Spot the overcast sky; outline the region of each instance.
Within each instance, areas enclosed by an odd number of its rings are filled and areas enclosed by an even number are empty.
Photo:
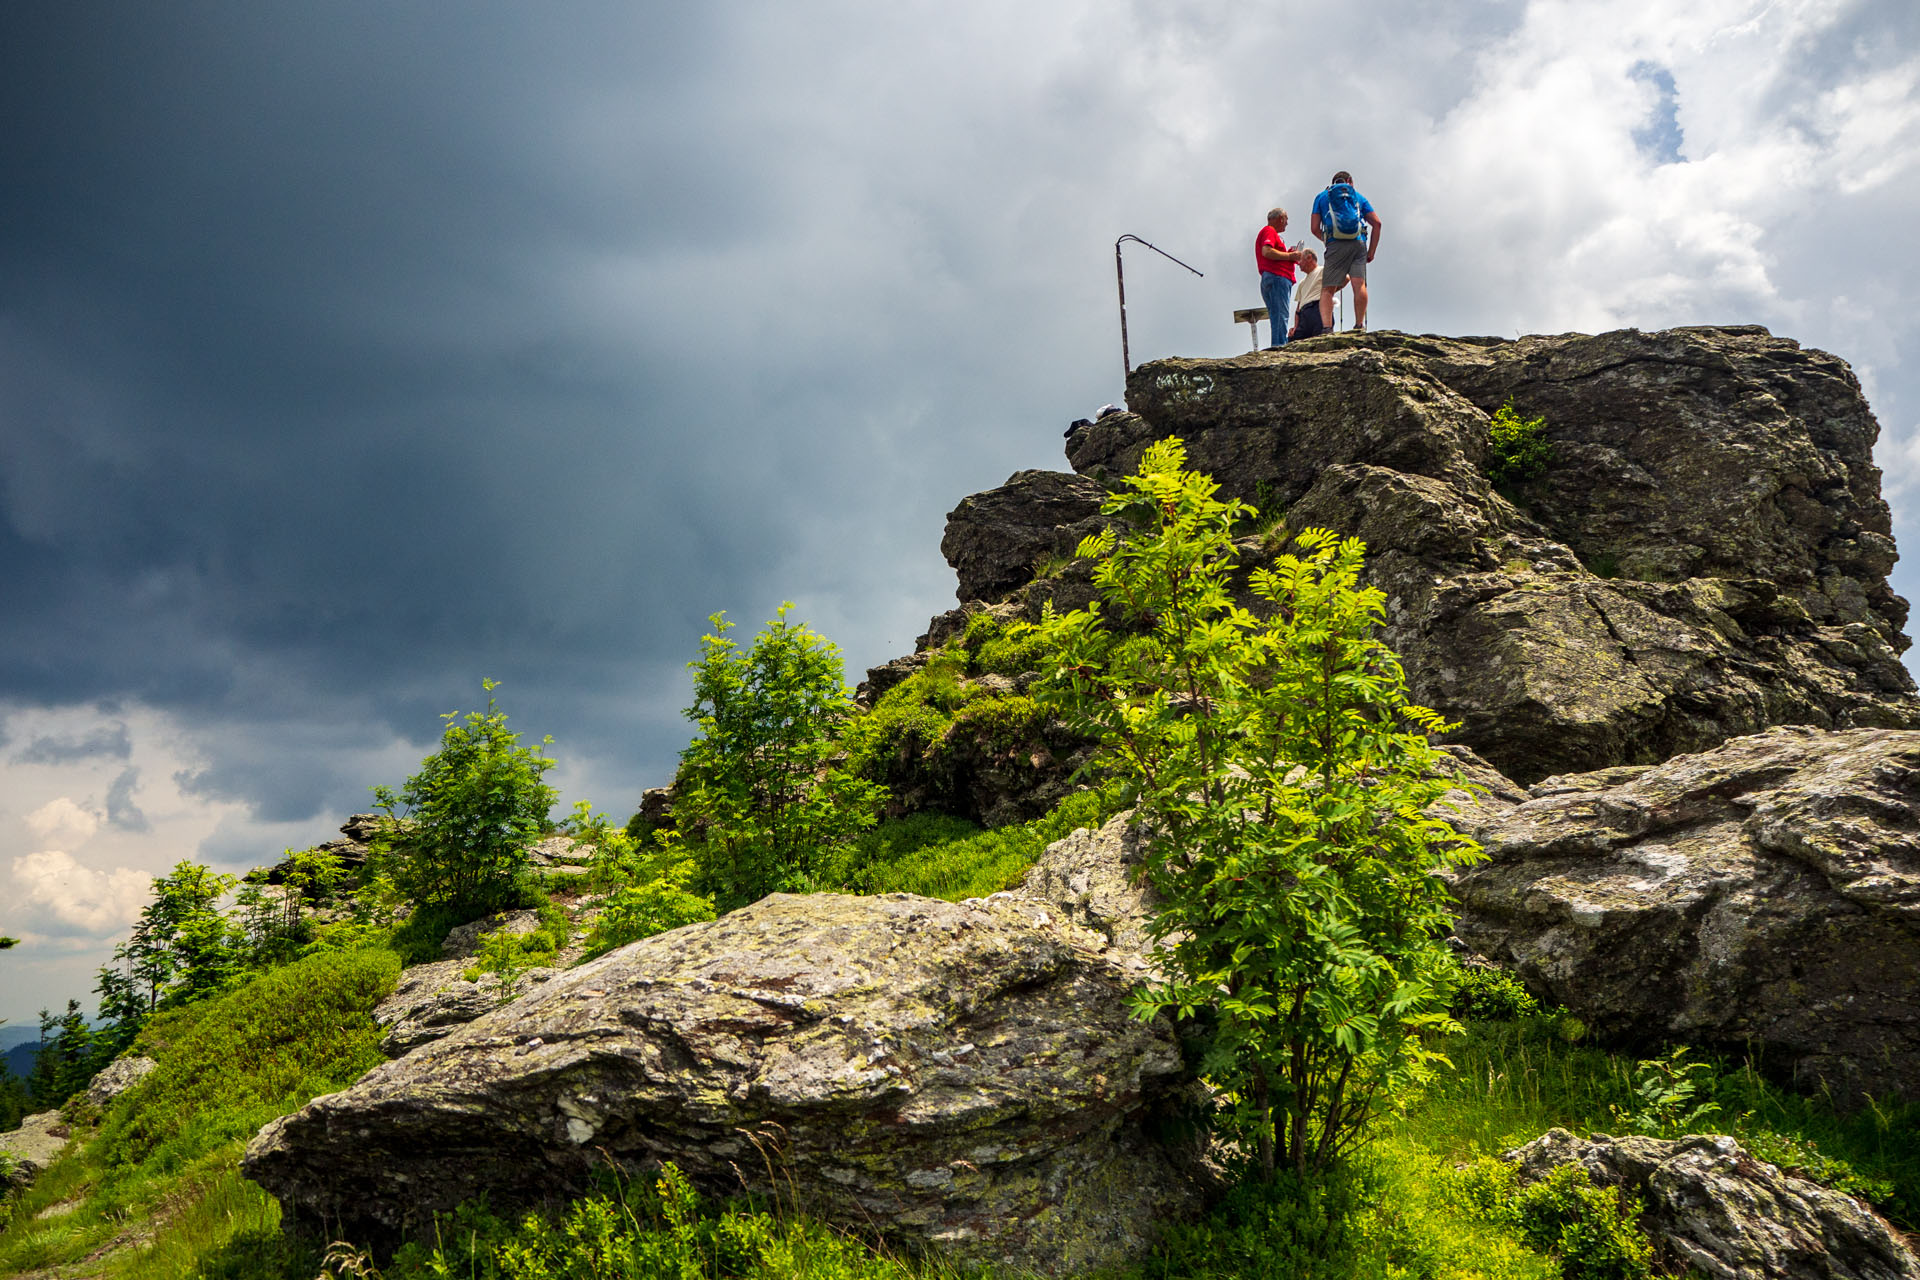
[[[1259,303],[1250,244],[1271,204],[1304,214],[1334,168],[1350,168],[1387,228],[1373,274],[1375,327],[1469,335],[1754,322],[1851,360],[1882,422],[1879,456],[1904,545],[1920,495],[1920,8],[1909,0],[1652,3],[901,3],[123,3],[11,0],[0,16],[0,931],[25,940],[0,960],[0,1018],[83,996],[158,872],[184,857],[237,871],[328,836],[377,783],[399,784],[491,676],[516,729],[553,737],[564,806],[585,797],[622,820],[685,744],[686,664],[716,609],[753,631],[784,599],[845,649],[850,675],[909,649],[955,585],[937,550],[946,511],[1022,467],[1059,468],[1065,424],[1122,395],[1111,245],[1133,232],[1200,268],[1205,279],[1128,250],[1133,356],[1235,354],[1249,343],[1229,312]]]

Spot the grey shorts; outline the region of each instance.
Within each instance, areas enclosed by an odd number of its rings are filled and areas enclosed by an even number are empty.
[[[1337,290],[1346,284],[1349,278],[1365,282],[1366,278],[1366,258],[1367,246],[1364,240],[1344,240],[1329,238],[1325,243],[1325,253],[1323,263],[1323,290],[1329,292]]]

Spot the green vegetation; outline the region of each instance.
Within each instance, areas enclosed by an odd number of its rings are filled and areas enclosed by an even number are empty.
[[[1495,486],[1504,492],[1543,476],[1551,457],[1552,447],[1545,435],[1547,425],[1544,417],[1522,418],[1509,400],[1495,412],[1490,421],[1490,450],[1486,473]]]
[[[982,611],[971,615],[963,632],[927,655],[926,664],[878,699],[870,712],[849,722],[840,740],[849,771],[889,788],[897,806],[909,812],[971,813],[968,782],[983,771],[992,772],[1004,792],[1035,789],[1060,772],[1058,760],[1083,744],[1062,721],[1019,690],[1054,661],[1051,643],[1034,628]]]
[[[541,779],[555,761],[519,744],[491,694],[497,682],[482,681],[489,700],[484,712],[448,713],[440,750],[427,758],[398,794],[383,785],[374,788],[377,803],[392,821],[378,843],[396,890],[415,907],[450,905],[475,917],[504,905],[516,895],[516,883],[526,868],[526,849],[547,827],[548,813],[557,796]]]
[[[700,733],[682,754],[675,795],[675,826],[688,844],[697,870],[695,888],[729,910],[776,890],[811,888],[819,859],[875,821],[885,790],[834,764],[834,732],[853,711],[837,647],[802,624],[787,623],[785,603],[744,654],[724,635],[731,626],[720,613],[711,617],[715,632],[702,638],[703,656],[693,663],[695,702],[686,712]]]
[[[510,1219],[470,1205],[440,1219],[432,1246],[418,1243],[405,1247],[384,1272],[385,1280],[440,1280],[443,1276],[475,1280],[561,1280],[574,1277],[736,1277],[746,1280],[884,1280],[943,1275],[946,1268],[917,1268],[877,1253],[852,1238],[792,1215],[781,1217],[750,1207],[720,1214],[705,1206],[680,1171],[669,1164],[647,1187],[633,1187],[611,1178],[606,1192],[576,1201],[559,1215],[526,1214]]]
[[[510,994],[515,981],[528,969],[551,964],[559,951],[567,945],[572,933],[572,920],[565,910],[542,895],[532,906],[538,918],[534,928],[525,934],[499,929],[484,936],[474,963],[461,974],[469,982],[491,976],[503,998]]]
[[[829,870],[828,883],[859,893],[908,892],[955,902],[1016,887],[1047,846],[1081,827],[1097,827],[1120,808],[1114,793],[1083,791],[1071,795],[1046,817],[985,832],[969,821],[942,814],[922,813],[885,823],[853,843]]]
[[[236,1248],[289,1265],[313,1263],[310,1253],[279,1239],[277,1204],[238,1175],[237,1162],[244,1145],[263,1124],[320,1093],[340,1089],[380,1060],[370,1010],[393,987],[400,965],[391,951],[324,953],[275,969],[217,997],[158,1013],[140,1034],[133,1047],[160,1063],[152,1074],[109,1106],[95,1128],[86,1117],[76,1117],[78,1149],[57,1162],[21,1196],[0,1234],[0,1274],[82,1261],[117,1241],[132,1242],[141,1223],[156,1234],[146,1246],[121,1248],[101,1259],[99,1274],[158,1280],[200,1274],[208,1261]],[[242,1275],[297,1275],[299,1270],[253,1270]],[[38,1216],[55,1205],[73,1207],[58,1216]]]
[[[1212,480],[1187,469],[1181,440],[1157,441],[1102,511],[1133,531],[1120,538],[1111,527],[1081,544],[1114,625],[1099,606],[1044,620],[1040,631],[1060,652],[1059,666],[1034,687],[1076,727],[1098,738],[1155,834],[1144,867],[1163,904],[1150,929],[1169,980],[1137,994],[1142,1017],[1170,1008],[1182,1019],[1205,1018],[1204,1072],[1225,1094],[1222,1122],[1257,1155],[1262,1178],[1282,1163],[1300,1175],[1325,1171],[1365,1136],[1374,1120],[1445,1062],[1428,1041],[1450,1028],[1446,895],[1434,871],[1472,860],[1478,848],[1424,811],[1448,790],[1428,736],[1449,728],[1437,714],[1408,702],[1400,663],[1377,637],[1385,595],[1359,585],[1363,546],[1315,529],[1295,535],[1304,556],[1287,555],[1252,576],[1252,592],[1272,606],[1264,618],[1232,603],[1226,586],[1235,563],[1231,530],[1246,508],[1216,499]]]

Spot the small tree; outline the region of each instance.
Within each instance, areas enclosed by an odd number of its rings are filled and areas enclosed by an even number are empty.
[[[723,910],[749,902],[777,889],[808,887],[820,855],[873,823],[887,791],[832,764],[834,728],[853,711],[837,647],[804,625],[785,621],[792,604],[783,604],[745,654],[724,635],[732,626],[722,614],[711,615],[714,633],[703,637],[703,656],[693,664],[695,703],[684,712],[701,733],[682,753],[674,800],[675,822],[694,848],[702,891],[711,893]]]
[[[527,864],[527,846],[542,833],[557,793],[541,780],[555,762],[532,748],[521,747],[492,696],[496,681],[482,680],[489,699],[485,712],[448,713],[440,750],[427,758],[398,794],[385,787],[374,787],[376,802],[392,821],[381,841],[396,889],[417,906],[445,904],[476,913],[500,907],[513,896],[517,879]]]
[[[223,910],[223,902],[238,881],[202,865],[183,859],[166,875],[152,879],[152,898],[132,928],[128,940],[114,950],[114,966],[102,966],[96,984],[101,1018],[112,1025],[99,1032],[102,1044],[111,1045],[113,1054],[125,1047],[152,1012],[163,1005],[184,1003],[224,989],[246,966],[248,949],[244,929]]]
[[[98,1059],[94,1037],[77,1000],[69,999],[65,1015],[58,1017],[43,1009],[39,1019],[40,1042],[28,1080],[28,1086],[33,1103],[42,1109],[57,1108],[87,1085],[104,1060]]]
[[[1325,1168],[1359,1139],[1382,1106],[1439,1059],[1421,1035],[1448,1027],[1445,953],[1437,941],[1450,923],[1438,868],[1470,860],[1476,847],[1424,811],[1449,789],[1428,736],[1449,727],[1433,712],[1408,703],[1401,665],[1375,635],[1384,610],[1381,592],[1360,586],[1363,544],[1314,529],[1298,535],[1300,551],[1251,576],[1260,615],[1232,602],[1233,524],[1252,512],[1239,502],[1219,502],[1211,479],[1185,470],[1180,440],[1157,442],[1103,510],[1131,528],[1123,537],[1112,528],[1081,543],[1105,605],[1043,619],[1040,630],[1061,652],[1059,666],[1036,687],[1037,695],[1098,740],[1135,792],[1138,813],[1155,835],[1145,872],[1164,902],[1151,930],[1166,979],[1136,994],[1142,1017],[1167,1009],[1207,1021],[1205,1070],[1230,1102],[1229,1117],[1268,1174],[1280,1161],[1302,1172]]]

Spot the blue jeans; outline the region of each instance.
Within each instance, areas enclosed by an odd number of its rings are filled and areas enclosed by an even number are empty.
[[[1291,322],[1291,300],[1294,282],[1276,273],[1262,272],[1260,278],[1262,299],[1268,310],[1270,330],[1270,347],[1285,346]]]

